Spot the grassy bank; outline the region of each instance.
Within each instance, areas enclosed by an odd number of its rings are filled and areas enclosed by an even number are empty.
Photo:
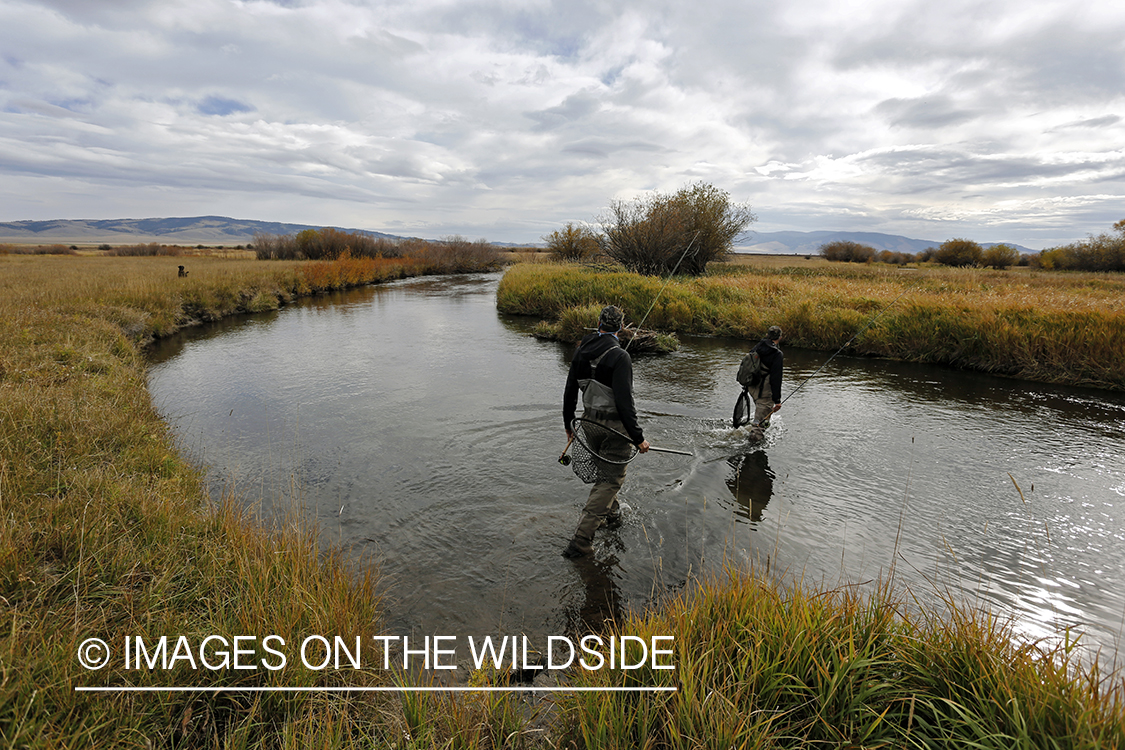
[[[280,635],[289,644],[308,634],[365,636],[379,632],[380,587],[371,566],[353,567],[296,516],[266,528],[230,499],[216,507],[206,499],[199,473],[176,453],[168,427],[155,412],[145,386],[144,342],[194,321],[271,308],[304,293],[399,276],[416,270],[377,260],[322,263],[209,259],[10,256],[0,259],[0,606],[0,747],[457,748],[537,747],[548,742],[557,747],[834,747],[874,745],[964,747],[970,734],[984,747],[1113,747],[1122,745],[1121,705],[1099,675],[1069,663],[1067,652],[1012,646],[1004,627],[983,614],[958,612],[939,619],[914,619],[889,595],[861,599],[848,591],[805,593],[739,576],[667,605],[652,616],[622,622],[621,634],[676,636],[675,672],[629,672],[630,683],[657,685],[674,678],[682,691],[674,695],[580,694],[559,702],[548,734],[536,733],[515,699],[503,695],[368,697],[234,693],[76,694],[75,685],[312,686],[338,680],[363,687],[383,678],[365,671],[316,673],[291,664],[282,670],[125,670],[119,657],[97,672],[78,665],[79,644],[94,636],[116,647],[128,636]],[[245,662],[270,658],[259,647]]]
[[[354,283],[398,277],[413,270],[392,262],[270,263],[199,258],[106,258],[9,256],[0,259],[0,605],[5,615],[0,635],[0,743],[4,747],[168,747],[347,746],[353,728],[381,713],[374,703],[321,697],[238,694],[76,694],[74,686],[134,686],[315,685],[319,673],[293,667],[244,671],[192,669],[182,660],[174,671],[125,670],[121,653],[126,635],[188,637],[197,642],[207,635],[279,635],[290,645],[309,634],[369,635],[377,632],[380,594],[369,568],[357,569],[319,544],[317,533],[297,517],[266,530],[231,500],[216,508],[206,500],[198,471],[176,454],[168,427],[154,411],[146,387],[142,344],[181,326],[238,312],[271,309],[296,296]],[[103,638],[116,652],[108,667],[88,672],[77,663],[79,645],[89,637]],[[255,642],[251,665],[269,655]],[[358,685],[373,677],[360,671],[350,677]],[[379,725],[402,724],[394,712]],[[177,265],[187,265],[189,276],[179,279]]]
[[[675,636],[677,669],[584,672],[582,686],[677,686],[677,693],[639,694],[580,693],[568,695],[562,706],[568,729],[563,738],[585,748],[859,748],[1116,748],[1125,746],[1125,709],[1121,679],[1078,664],[1072,642],[1051,646],[1017,643],[1006,623],[953,602],[940,617],[922,614],[888,584],[860,594],[853,587],[824,591],[798,585],[784,590],[751,572],[734,573],[680,597],[652,615],[629,622],[621,631],[649,642],[653,636]],[[626,657],[633,665],[643,659],[636,647]]]
[[[850,353],[953,366],[1037,381],[1087,385],[1118,390],[1125,388],[1125,278],[1118,275],[928,268],[904,270],[891,267],[833,267],[803,263],[787,267],[748,265],[718,265],[706,277],[674,279],[660,294],[665,280],[626,272],[596,271],[573,265],[523,264],[507,270],[498,292],[498,308],[505,313],[532,315],[552,320],[566,319],[570,310],[612,303],[625,307],[627,320],[638,321],[656,300],[644,327],[682,333],[758,339],[770,324],[781,325],[789,345],[833,352],[876,315],[882,315],[847,349]]]

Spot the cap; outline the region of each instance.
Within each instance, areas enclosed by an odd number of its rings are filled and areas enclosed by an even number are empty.
[[[608,332],[615,332],[621,329],[623,321],[623,313],[620,308],[611,305],[602,309],[599,319],[599,329]]]

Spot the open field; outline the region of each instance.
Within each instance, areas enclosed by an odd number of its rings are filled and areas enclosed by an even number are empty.
[[[940,268],[900,268],[882,265],[832,264],[820,258],[779,260],[777,256],[756,256],[731,264],[713,264],[706,277],[678,277],[666,286],[664,279],[564,264],[520,264],[507,271],[498,292],[498,307],[502,312],[562,320],[612,302],[625,308],[627,322],[636,322],[656,300],[644,327],[665,331],[758,340],[770,325],[781,325],[789,345],[833,352],[874,318],[875,322],[846,349],[849,353],[956,367],[1045,382],[1076,384],[1119,390],[1125,388],[1125,277],[1115,274]]]
[[[0,635],[0,741],[5,747],[482,748],[552,745],[581,748],[874,746],[883,741],[902,747],[1120,747],[1125,741],[1120,682],[1069,661],[1070,650],[1013,645],[1004,626],[982,613],[955,608],[934,618],[907,614],[908,607],[885,589],[869,599],[844,592],[812,592],[738,574],[619,627],[623,634],[675,634],[677,671],[626,673],[631,684],[676,680],[681,692],[669,697],[616,694],[579,695],[559,701],[546,733],[539,733],[510,696],[352,698],[336,695],[263,696],[249,693],[91,694],[73,692],[75,685],[316,686],[331,678],[291,666],[275,671],[193,670],[182,664],[169,674],[112,665],[91,673],[77,663],[78,644],[93,636],[118,645],[126,636],[279,634],[288,640],[310,633],[378,634],[382,585],[370,565],[355,565],[323,546],[299,513],[266,529],[232,497],[215,507],[205,496],[198,470],[176,453],[168,427],[155,413],[145,385],[144,342],[196,321],[275,307],[296,296],[410,274],[401,263],[354,260],[325,263],[148,257],[19,256],[0,257],[0,605],[5,616]],[[382,673],[346,672],[350,686],[381,685]],[[258,644],[250,661],[269,657]],[[177,265],[188,265],[189,277],[178,278]],[[578,676],[593,685],[604,676]],[[714,294],[738,296],[721,285]]]

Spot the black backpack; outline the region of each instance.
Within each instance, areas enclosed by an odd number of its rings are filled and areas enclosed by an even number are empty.
[[[756,347],[743,358],[736,376],[737,382],[745,388],[749,388],[754,387],[760,384],[765,374],[759,353]]]

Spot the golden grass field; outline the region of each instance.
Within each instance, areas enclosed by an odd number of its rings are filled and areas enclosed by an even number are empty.
[[[674,633],[677,671],[616,673],[625,683],[657,685],[671,679],[680,692],[656,697],[629,692],[558,695],[547,713],[536,716],[512,694],[433,695],[429,694],[78,693],[75,686],[380,686],[387,677],[370,671],[316,673],[290,666],[278,671],[206,672],[179,666],[170,675],[112,665],[94,673],[80,668],[78,645],[93,636],[117,645],[128,635],[278,634],[290,640],[307,633],[379,634],[381,598],[393,594],[377,576],[378,560],[352,561],[325,545],[298,507],[282,522],[264,525],[234,497],[213,503],[203,489],[199,470],[179,454],[145,387],[144,344],[184,325],[277,306],[300,295],[398,277],[412,270],[390,261],[267,262],[209,257],[121,257],[0,255],[0,694],[0,745],[15,748],[559,748],[866,747],[1111,748],[1125,746],[1121,678],[1079,663],[1070,647],[1019,644],[1002,621],[955,603],[942,615],[916,614],[888,585],[868,597],[814,590],[743,571],[705,583],[658,611],[617,624],[622,634]],[[679,282],[660,312],[661,320],[756,334],[760,324],[781,314],[789,326],[822,312],[850,325],[881,308],[906,285],[887,271],[807,277],[780,269],[741,280],[735,273]],[[1115,278],[927,274],[906,309],[923,321],[941,300],[961,319],[993,298],[1039,322],[1038,312],[1004,285],[1020,279],[1059,320],[1118,319],[1120,282]],[[504,280],[536,289],[536,310],[563,309],[610,289],[634,309],[656,291],[655,282],[619,274],[600,281],[581,270],[521,263]],[[769,305],[765,317],[726,321],[750,302]],[[1070,332],[1046,329],[1054,344],[1080,340]],[[599,685],[610,676],[579,673],[577,684]]]
[[[770,325],[781,325],[788,345],[834,352],[874,318],[875,322],[846,349],[849,353],[956,367],[1038,381],[1082,385],[1118,390],[1125,388],[1125,278],[1118,274],[1066,273],[1020,270],[955,269],[942,267],[906,268],[885,265],[831,264],[820,258],[751,256],[726,264],[713,264],[705,277],[664,280],[621,271],[604,271],[571,264],[517,264],[504,275],[498,294],[499,310],[559,321],[576,311],[586,319],[602,304],[618,304],[625,309],[627,322],[637,323],[652,306],[644,327],[663,331],[758,340]]]

